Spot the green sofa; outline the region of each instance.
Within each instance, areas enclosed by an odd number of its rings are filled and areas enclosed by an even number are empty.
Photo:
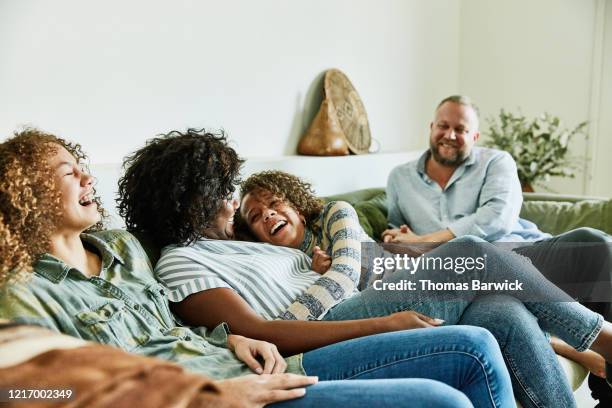
[[[538,225],[540,229],[554,235],[580,227],[592,227],[612,234],[612,199],[607,199],[595,197],[567,196],[552,194],[524,193],[524,201],[520,216]],[[337,200],[347,201],[354,206],[359,217],[361,225],[370,236],[377,239],[387,226],[387,215],[386,194],[383,188],[372,188],[326,197],[326,201]]]

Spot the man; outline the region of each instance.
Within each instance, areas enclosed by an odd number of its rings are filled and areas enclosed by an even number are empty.
[[[573,295],[581,297],[587,306],[610,319],[612,314],[609,301],[612,297],[611,260],[611,238],[603,232],[587,228],[581,228],[554,237],[541,231],[532,222],[519,218],[522,201],[522,193],[515,162],[507,152],[474,146],[480,136],[478,110],[468,97],[457,95],[443,99],[436,108],[434,120],[430,125],[430,148],[417,160],[396,167],[389,176],[387,188],[390,229],[383,232],[382,237],[385,242],[419,243],[428,242],[446,242],[456,237],[473,235],[492,242],[535,242],[530,245],[520,245],[516,251],[530,258],[542,273]],[[612,398],[610,390],[601,379],[591,376],[590,384],[599,383],[601,390],[598,394]]]
[[[533,241],[549,238],[549,234],[541,233],[534,224],[518,217],[522,202],[521,188],[514,160],[507,152],[473,146],[480,137],[478,112],[469,99],[463,96],[452,96],[443,100],[437,107],[434,120],[430,125],[430,149],[416,161],[407,163],[396,168],[390,174],[387,189],[389,209],[389,224],[395,227],[384,232],[383,237],[386,242],[445,242],[459,236],[472,235],[491,241]],[[402,224],[410,225],[401,229]]]

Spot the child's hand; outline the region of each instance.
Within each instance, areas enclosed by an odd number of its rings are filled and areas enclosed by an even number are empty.
[[[331,265],[331,256],[327,255],[325,251],[321,250],[319,246],[315,246],[313,250],[311,269],[319,274],[323,274],[327,272]]]

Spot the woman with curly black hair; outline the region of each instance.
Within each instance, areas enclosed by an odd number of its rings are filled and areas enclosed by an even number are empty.
[[[128,229],[151,237],[155,244],[160,247],[173,243],[189,244],[202,237],[223,205],[223,199],[231,200],[233,192],[240,181],[238,177],[242,162],[233,149],[227,149],[223,133],[217,134],[207,133],[203,130],[189,129],[184,133],[174,131],[148,141],[146,148],[139,150],[125,160],[123,165],[125,172],[119,183],[119,194],[118,205],[119,213],[124,219]]]
[[[443,321],[425,316],[430,315],[446,319],[446,324],[472,324],[490,328],[520,367],[515,373],[518,397],[525,406],[537,406],[541,402],[534,400],[535,389],[555,389],[543,394],[544,405],[561,401],[570,407],[574,402],[570,386],[561,380],[564,375],[548,342],[531,313],[542,317],[543,326],[579,349],[593,348],[612,359],[612,327],[599,316],[574,303],[550,302],[528,308],[517,299],[507,296],[490,296],[476,300],[476,293],[468,292],[464,298],[451,302],[435,302],[433,294],[418,294],[396,291],[392,300],[387,293],[372,288],[354,294],[359,278],[361,242],[367,239],[351,206],[346,203],[333,202],[323,207],[316,198],[300,194],[309,187],[286,173],[268,172],[245,181],[245,186],[253,185],[257,194],[249,205],[246,193],[242,213],[255,235],[258,214],[265,228],[265,235],[275,246],[256,243],[227,241],[233,231],[235,203],[227,199],[229,193],[207,198],[213,202],[221,202],[216,219],[201,220],[199,224],[208,226],[196,232],[202,237],[192,243],[178,242],[165,248],[155,270],[156,274],[169,288],[173,311],[188,324],[212,327],[220,322],[227,322],[233,331],[274,342],[283,353],[299,352],[354,337],[394,330],[440,326]],[[486,249],[489,266],[499,275],[519,277],[539,295],[566,299],[567,295],[542,278],[540,273],[522,258],[483,244],[466,246],[471,252],[467,255],[456,247],[444,246],[433,251],[432,256],[476,256]],[[191,149],[180,141],[165,146],[168,153],[156,159],[168,163],[182,162],[191,164],[192,170],[174,175],[173,181],[180,186],[210,160],[190,161]],[[309,255],[314,253],[317,245],[330,252],[331,268],[322,275],[312,270]],[[567,325],[544,317],[549,314],[563,315]],[[215,179],[200,177],[194,184],[213,184]],[[167,182],[157,186],[159,196],[166,196]],[[145,169],[154,163],[132,162],[132,166]],[[168,214],[152,209],[160,218],[172,218]],[[394,279],[411,278],[405,274],[397,273]],[[149,173],[149,184],[159,177]],[[499,308],[491,308],[490,300],[498,302]],[[267,190],[261,180],[270,177]],[[273,193],[285,187],[289,188],[281,194]],[[474,275],[466,273],[464,279],[469,280]],[[524,354],[525,346],[533,353]],[[303,321],[317,318],[325,321]],[[299,205],[291,205],[296,200],[301,200]],[[154,149],[150,144],[142,150]],[[170,168],[157,162],[155,166]],[[440,333],[440,327],[431,331]],[[143,191],[144,202],[148,194]]]

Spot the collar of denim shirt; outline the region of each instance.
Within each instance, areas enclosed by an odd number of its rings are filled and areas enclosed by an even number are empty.
[[[60,259],[48,253],[44,253],[36,263],[34,268],[37,273],[47,279],[55,283],[63,281],[71,269],[77,269],[70,266]],[[102,257],[102,270],[107,270],[116,261],[124,266],[124,261],[107,243],[93,235],[84,233],[80,235],[82,241],[89,244],[98,250],[98,254]]]

